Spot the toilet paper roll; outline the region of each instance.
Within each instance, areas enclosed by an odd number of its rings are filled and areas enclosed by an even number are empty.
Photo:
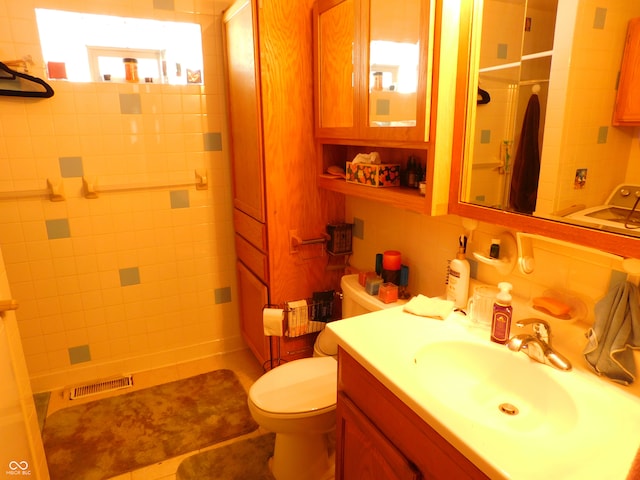
[[[269,336],[283,336],[283,325],[284,313],[283,309],[271,308],[263,308],[263,319],[264,335]]]

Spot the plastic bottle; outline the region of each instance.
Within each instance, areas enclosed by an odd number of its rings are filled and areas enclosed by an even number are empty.
[[[494,259],[499,259],[500,254],[500,250],[501,240],[499,239],[492,239],[489,256]]]
[[[512,308],[511,304],[512,298],[510,292],[512,289],[512,285],[507,282],[502,282],[497,285],[500,291],[497,295],[493,308],[492,324],[491,329],[491,341],[501,344],[506,344],[509,339],[512,316]]]
[[[447,299],[454,301],[457,308],[466,308],[468,299],[468,295],[470,272],[470,266],[468,261],[465,256],[465,247],[461,245],[455,259],[450,261],[447,282]]]
[[[139,81],[138,72],[138,64],[137,59],[133,58],[124,58],[123,60],[125,71],[125,78],[127,82],[137,83]]]

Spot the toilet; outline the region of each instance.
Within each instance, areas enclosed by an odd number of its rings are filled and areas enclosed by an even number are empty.
[[[253,418],[261,427],[276,434],[274,454],[270,461],[271,471],[276,480],[327,480],[334,477],[334,463],[328,452],[327,434],[335,429],[336,419],[335,414],[337,391],[337,341],[328,329],[324,329],[319,334],[314,345],[314,357],[290,361],[266,373],[253,384],[248,393],[248,405]],[[357,274],[342,276],[341,287],[343,294],[342,309],[343,319],[399,305],[397,303],[385,304],[376,297],[369,295],[359,283]]]

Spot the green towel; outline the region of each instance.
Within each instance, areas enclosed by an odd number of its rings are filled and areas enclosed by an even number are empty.
[[[640,347],[640,306],[638,302],[638,288],[630,282],[624,282],[612,288],[608,294],[596,304],[594,311],[595,315],[595,321],[593,326],[587,333],[588,343],[583,352],[586,359],[598,375],[604,375],[612,380],[628,386],[635,380],[636,370],[632,349]]]

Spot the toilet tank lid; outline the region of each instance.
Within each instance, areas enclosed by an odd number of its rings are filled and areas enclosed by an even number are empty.
[[[323,409],[335,405],[337,393],[337,361],[332,357],[312,357],[293,361],[275,368],[266,373],[255,382],[250,389],[249,396],[252,402],[259,408],[265,411],[275,413],[303,413]]]

